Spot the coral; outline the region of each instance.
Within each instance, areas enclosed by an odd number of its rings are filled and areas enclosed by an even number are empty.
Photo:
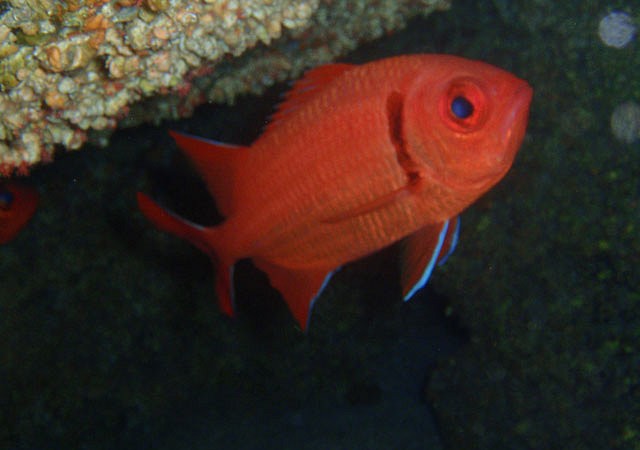
[[[448,8],[450,0],[361,1],[279,0],[204,0],[195,2],[184,0],[94,0],[65,2],[54,0],[15,0],[5,3],[0,15],[0,120],[0,175],[7,175],[18,165],[31,165],[50,158],[56,144],[75,150],[92,137],[94,142],[106,144],[108,135],[120,123],[127,125],[188,115],[195,106],[205,101],[232,101],[237,93],[259,91],[278,80],[297,74],[310,65],[325,62],[355,47],[358,42],[380,36],[384,32],[401,27],[410,15]],[[240,61],[232,60],[243,55]]]

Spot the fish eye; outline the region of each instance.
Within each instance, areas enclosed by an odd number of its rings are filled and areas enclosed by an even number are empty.
[[[488,119],[490,106],[488,97],[482,82],[471,77],[461,77],[453,80],[446,86],[438,106],[441,119],[446,126],[456,132],[465,133],[471,133],[481,129]]]
[[[463,96],[456,96],[452,101],[450,107],[451,111],[457,118],[462,119],[466,119],[471,116],[474,112],[474,107],[472,103],[468,99]]]
[[[0,191],[0,209],[9,209],[13,201],[13,194],[9,191]]]

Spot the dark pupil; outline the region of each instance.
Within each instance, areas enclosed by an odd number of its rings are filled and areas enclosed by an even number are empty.
[[[13,201],[13,196],[11,192],[9,191],[0,191],[0,209],[8,209]]]
[[[451,104],[451,111],[457,118],[461,119],[465,119],[469,117],[473,114],[474,108],[470,101],[463,97],[459,96],[454,98]]]

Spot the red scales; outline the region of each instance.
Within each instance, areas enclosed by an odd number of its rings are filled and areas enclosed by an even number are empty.
[[[362,65],[332,64],[310,70],[288,93],[262,135],[249,147],[236,146],[174,132],[173,137],[201,175],[226,221],[215,227],[204,227],[187,221],[161,208],[146,195],[138,193],[139,208],[157,227],[189,241],[211,257],[216,271],[216,290],[221,310],[230,315],[234,312],[233,266],[238,259],[249,258],[268,275],[271,284],[281,293],[301,328],[306,329],[313,304],[338,267],[401,241],[401,284],[405,301],[425,284],[435,264],[443,260],[456,244],[459,214],[500,180],[509,169],[524,137],[532,91],[526,82],[505,71],[485,63],[446,55],[416,55],[393,57]]]

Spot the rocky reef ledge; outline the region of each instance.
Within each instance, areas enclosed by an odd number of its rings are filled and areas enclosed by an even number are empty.
[[[248,92],[258,92],[277,81],[300,74],[307,67],[332,60],[366,41],[403,26],[409,17],[449,8],[451,0],[401,0],[393,2],[381,0],[198,0],[11,0],[0,4],[0,173],[0,177],[27,171],[32,164],[51,160],[56,144],[71,150],[80,148],[86,141],[106,145],[112,131],[117,127],[189,116],[195,106],[205,102],[232,102],[237,94]]]

